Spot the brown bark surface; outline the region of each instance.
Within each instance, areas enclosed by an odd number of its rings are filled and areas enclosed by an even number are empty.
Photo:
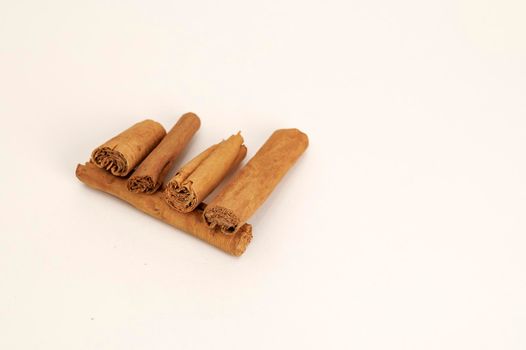
[[[146,120],[137,123],[106,142],[93,151],[91,157],[92,161],[99,167],[110,171],[113,175],[120,176],[125,176],[131,172],[159,143],[166,133],[162,125],[152,120]]]
[[[198,116],[193,113],[185,113],[178,121],[157,146],[138,167],[128,181],[128,190],[137,193],[143,193],[150,194],[155,192],[159,189],[178,156],[180,155],[200,126],[200,120]]]
[[[249,161],[208,205],[203,214],[205,222],[212,229],[219,227],[223,233],[229,235],[238,233],[243,225],[265,201],[283,177],[305,150],[308,145],[308,136],[297,129],[281,129],[275,131],[265,143]]]
[[[185,213],[193,210],[211,193],[230,171],[238,165],[246,155],[247,150],[243,144],[243,139],[239,133],[218,144],[211,147],[200,154],[180,169],[172,179],[167,183],[165,191],[165,198],[168,204],[176,210]]]
[[[175,183],[179,186],[181,186],[185,179],[201,164],[203,160],[207,158],[218,145],[217,144],[211,146],[192,159],[181,167],[170,181],[170,183]]]
[[[147,196],[134,193],[127,190],[126,179],[115,177],[89,162],[84,165],[78,164],[76,171],[76,175],[80,181],[93,188],[112,195],[127,202],[141,211],[149,215],[161,220],[174,227],[191,234],[232,255],[239,256],[244,252],[252,237],[252,225],[246,224],[234,235],[227,236],[213,230],[209,229],[202,219],[202,209],[201,207],[194,211],[186,214],[180,213],[171,209],[164,200],[161,191]]]

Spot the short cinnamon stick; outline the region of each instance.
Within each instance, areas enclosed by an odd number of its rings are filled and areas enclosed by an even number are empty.
[[[156,192],[162,184],[165,177],[172,167],[174,162],[184,149],[200,126],[200,120],[198,116],[193,113],[185,113],[178,121],[162,140],[159,144],[145,159],[134,172],[127,184],[129,192],[142,193],[150,194]]]
[[[106,142],[94,150],[91,156],[92,161],[99,167],[110,171],[113,175],[120,176],[125,176],[133,170],[157,145],[165,135],[166,132],[162,125],[152,120],[146,120],[137,123]]]
[[[165,198],[168,204],[177,211],[185,213],[192,211],[213,191],[230,170],[236,167],[246,155],[247,150],[243,144],[243,139],[239,133],[220,143],[209,148],[193,159],[179,170],[173,178],[167,183],[165,191]]]
[[[187,214],[183,214],[173,210],[169,207],[162,197],[162,193],[158,192],[148,196],[132,193],[127,190],[126,179],[115,177],[89,162],[84,165],[78,164],[76,171],[76,175],[80,181],[93,188],[112,195],[127,202],[141,211],[149,215],[161,220],[174,227],[191,234],[232,255],[239,256],[244,252],[252,237],[252,227],[248,224],[244,225],[235,235],[227,236],[209,229],[202,220],[202,208],[204,204],[194,211]]]
[[[308,145],[308,136],[297,129],[282,129],[274,132],[256,154],[235,176],[210,203],[204,211],[203,216],[209,228],[219,227],[224,234],[237,234],[243,225],[264,202],[282,178],[306,149]]]

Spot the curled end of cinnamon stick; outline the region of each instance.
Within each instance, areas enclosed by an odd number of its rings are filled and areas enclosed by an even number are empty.
[[[183,184],[181,184],[177,181],[170,181],[167,185],[164,193],[167,204],[172,208],[178,211],[183,213],[187,213],[193,211],[197,206],[201,202],[199,202],[196,194],[192,187],[192,182],[186,182]]]
[[[129,170],[128,164],[126,159],[122,153],[108,147],[99,147],[93,151],[91,158],[94,164],[103,169],[110,171],[113,175],[120,176],[124,176],[128,174]]]
[[[103,144],[94,150],[91,155],[91,159],[95,165],[110,172],[114,175],[119,176],[126,176],[156,147],[166,134],[164,127],[157,122],[148,119],[135,124]]]
[[[222,233],[229,235],[234,234],[238,229],[240,225],[240,220],[235,214],[232,210],[222,207],[212,207],[203,212],[203,217],[205,222],[209,228],[213,229],[218,227]]]
[[[150,194],[155,193],[161,184],[156,182],[149,176],[131,176],[127,183],[127,188],[130,192]]]

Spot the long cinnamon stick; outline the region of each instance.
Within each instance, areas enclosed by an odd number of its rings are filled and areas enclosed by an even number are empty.
[[[243,225],[264,202],[282,178],[306,149],[308,145],[308,136],[297,129],[282,129],[274,132],[256,154],[236,175],[209,204],[203,213],[204,219],[210,229],[218,226],[224,234],[237,234]]]
[[[156,192],[163,182],[166,175],[170,170],[174,162],[184,149],[200,126],[200,120],[198,116],[193,113],[185,113],[178,121],[162,140],[159,144],[145,159],[134,172],[127,182],[128,190],[137,193],[143,193],[150,194]]]
[[[239,133],[218,144],[209,148],[196,157],[180,169],[172,179],[167,183],[165,191],[165,199],[170,206],[178,211],[185,213],[194,210],[217,186],[230,170],[236,167],[246,155],[247,150],[243,144],[243,139]]]
[[[137,123],[106,142],[97,148],[92,152],[91,159],[98,167],[106,169],[116,176],[125,176],[133,170],[157,145],[165,135],[166,132],[162,125],[152,120],[146,120]]]
[[[149,215],[161,220],[174,227],[191,234],[232,255],[239,256],[244,252],[252,237],[252,226],[246,223],[235,235],[227,236],[210,229],[206,225],[202,220],[202,206],[190,213],[183,214],[173,210],[169,207],[162,197],[162,193],[158,192],[148,196],[133,193],[128,191],[125,179],[116,177],[88,162],[84,165],[78,164],[76,171],[76,175],[80,181],[93,188],[112,195],[127,202],[141,211]]]

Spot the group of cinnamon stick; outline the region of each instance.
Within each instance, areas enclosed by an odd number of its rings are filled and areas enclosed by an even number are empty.
[[[92,152],[90,161],[83,165],[79,164],[76,170],[77,177],[89,186],[120,198],[144,212],[197,237],[235,256],[242,255],[252,238],[252,226],[246,222],[264,202],[279,182],[308,146],[308,137],[297,129],[277,129],[258,151],[207,206],[203,201],[230,172],[237,168],[248,152],[240,132],[207,148],[181,167],[170,180],[165,181],[174,164],[201,125],[199,117],[191,112],[182,116],[167,134],[161,124],[152,120],[144,120],[132,126],[104,143]]]

